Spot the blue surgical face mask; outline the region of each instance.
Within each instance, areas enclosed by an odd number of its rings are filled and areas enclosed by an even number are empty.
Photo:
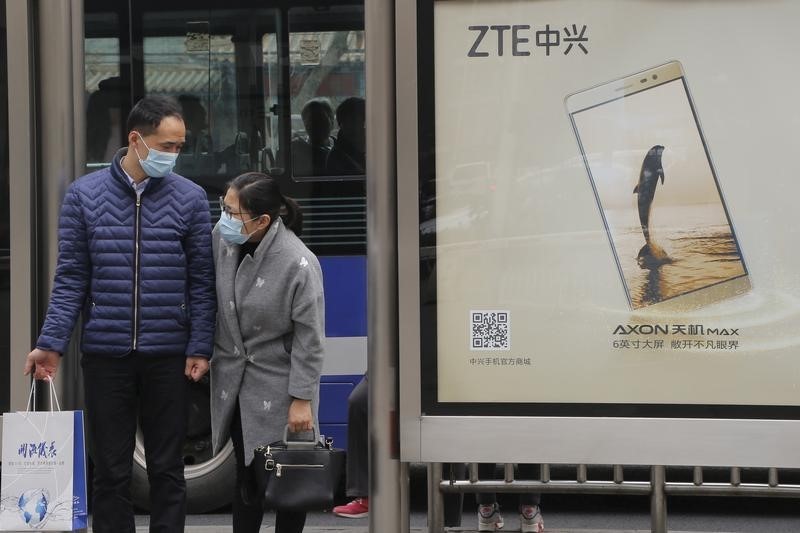
[[[178,154],[159,151],[148,147],[141,135],[137,132],[142,142],[148,149],[148,155],[146,159],[142,160],[138,152],[136,154],[142,169],[149,177],[164,177],[168,175],[175,166]]]
[[[249,239],[255,231],[248,234],[241,233],[245,223],[238,218],[234,218],[230,215],[222,211],[218,224],[223,239],[228,243],[241,245],[248,241]],[[258,217],[246,221],[249,222],[258,218]]]

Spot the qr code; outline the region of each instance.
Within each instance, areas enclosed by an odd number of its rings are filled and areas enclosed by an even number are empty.
[[[474,351],[487,350],[510,350],[510,312],[506,310],[470,310],[471,336],[471,340],[470,349]]]

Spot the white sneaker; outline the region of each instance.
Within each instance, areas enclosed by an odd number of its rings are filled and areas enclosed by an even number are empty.
[[[538,505],[522,505],[520,508],[520,529],[522,533],[544,533],[544,528],[542,515]]]
[[[478,510],[478,531],[483,532],[495,531],[502,528],[504,525],[503,519],[499,512],[499,507],[497,503],[487,505],[479,505]]]

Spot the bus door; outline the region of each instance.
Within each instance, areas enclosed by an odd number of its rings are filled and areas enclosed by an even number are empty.
[[[330,2],[230,0],[225,2],[132,0],[128,2],[85,0],[86,170],[108,166],[116,150],[126,143],[125,119],[134,102],[147,95],[165,95],[175,98],[181,106],[186,128],[186,142],[174,170],[202,186],[207,193],[212,221],[220,216],[219,200],[228,182],[241,173],[255,171],[268,173],[280,181],[283,193],[296,199],[304,211],[303,241],[320,259],[325,279],[327,341],[320,418],[323,433],[336,436],[338,447],[346,443],[347,395],[366,368],[366,210],[363,166],[327,168],[327,154],[337,146],[349,146],[356,162],[360,143],[362,159],[364,139],[352,142],[352,118],[365,97],[363,2]],[[211,452],[208,382],[193,386],[193,406],[184,454],[190,511],[205,511],[226,504],[231,490],[222,490],[234,479],[230,449],[214,457]],[[139,504],[146,505],[147,498],[143,448],[138,438],[133,494]]]

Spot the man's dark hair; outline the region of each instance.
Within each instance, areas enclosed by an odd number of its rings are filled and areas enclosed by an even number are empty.
[[[156,95],[152,95],[142,99],[134,105],[127,119],[127,133],[136,130],[143,136],[153,134],[164,118],[169,116],[173,116],[183,120],[181,108],[177,101],[170,97]]]
[[[336,115],[337,123],[341,126],[342,123],[354,117],[365,117],[365,99],[358,97],[349,97],[342,102],[336,109]]]

